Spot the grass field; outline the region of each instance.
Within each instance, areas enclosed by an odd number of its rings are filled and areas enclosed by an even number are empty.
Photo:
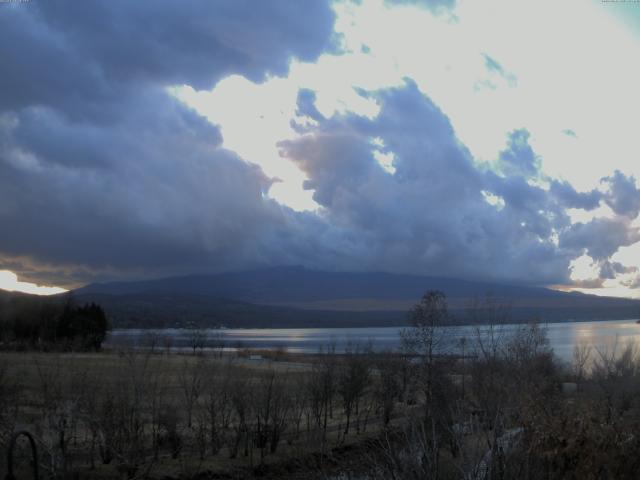
[[[254,471],[266,476],[285,467],[291,476],[298,472],[308,478],[310,471],[331,469],[331,457],[316,455],[322,453],[344,456],[377,433],[381,417],[376,411],[372,391],[362,391],[357,413],[352,415],[350,433],[345,435],[346,418],[337,391],[330,392],[331,398],[313,397],[311,381],[344,360],[339,356],[333,357],[330,365],[322,364],[323,356],[271,354],[277,361],[267,359],[269,352],[243,352],[239,355],[150,354],[131,351],[94,353],[1,352],[4,438],[9,431],[26,429],[37,436],[40,448],[40,464],[50,472],[78,472],[82,478],[141,478],[148,474],[153,478],[190,478],[200,472],[215,472],[223,478],[245,478]],[[108,448],[115,453],[107,465],[101,456],[100,448]],[[269,437],[279,428],[277,445],[273,449]],[[220,439],[212,440],[213,431],[217,428]],[[126,471],[132,463],[136,472]]]

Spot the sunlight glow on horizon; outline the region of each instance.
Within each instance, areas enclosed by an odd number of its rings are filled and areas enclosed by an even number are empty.
[[[19,281],[16,274],[8,270],[0,270],[0,289],[12,292],[19,292],[40,295],[52,295],[67,292],[65,288],[50,286],[42,286],[32,283]]]

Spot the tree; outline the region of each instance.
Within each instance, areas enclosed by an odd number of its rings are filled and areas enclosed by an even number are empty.
[[[383,427],[388,427],[394,411],[396,401],[403,398],[401,373],[404,366],[404,359],[398,357],[390,352],[384,352],[376,358],[375,368],[378,372],[377,381],[374,388],[374,396],[377,408],[382,413],[383,419]]]
[[[182,367],[179,373],[179,384],[183,394],[183,404],[187,417],[187,425],[190,429],[192,426],[193,412],[203,392],[206,372],[206,359],[202,357],[192,362],[186,357],[183,361]]]
[[[358,344],[352,345],[347,346],[343,362],[338,370],[337,383],[337,391],[342,399],[346,421],[344,433],[346,436],[349,432],[352,415],[355,412],[358,416],[361,399],[364,395],[370,380],[370,372],[369,351],[362,351]]]
[[[447,393],[450,389],[450,381],[438,362],[438,357],[445,352],[447,331],[444,327],[451,323],[451,318],[448,312],[445,294],[437,290],[426,291],[421,300],[409,311],[409,321],[412,328],[404,330],[402,334],[403,347],[414,361],[418,383],[417,388],[422,391],[424,404],[424,419],[410,431],[411,442],[420,446],[421,474],[428,473],[427,477],[437,479],[439,475],[439,456],[443,433],[448,429],[446,412]]]
[[[193,351],[193,355],[197,354],[198,350],[202,353],[207,344],[208,336],[206,330],[199,328],[190,328],[188,336],[188,343]]]
[[[105,338],[108,327],[106,316],[102,308],[95,303],[87,304],[81,307],[77,307],[73,305],[73,301],[70,297],[65,304],[64,308],[57,322],[56,335],[57,339],[66,341],[72,344],[78,342],[82,349],[88,349],[99,350]]]
[[[433,390],[436,371],[436,355],[441,352],[445,339],[446,332],[442,327],[451,323],[451,318],[448,312],[446,297],[443,292],[436,290],[431,290],[426,292],[418,303],[409,311],[409,322],[412,328],[406,329],[401,333],[403,346],[408,353],[418,359],[417,363],[420,382],[425,396],[425,400],[428,410],[433,402]]]
[[[336,392],[336,375],[335,350],[335,344],[329,344],[326,349],[322,348],[320,349],[318,361],[314,363],[311,372],[309,372],[307,385],[310,410],[311,414],[315,421],[316,427],[321,431],[322,437],[322,452],[325,452],[327,437],[328,420],[332,417],[332,409],[333,399]]]

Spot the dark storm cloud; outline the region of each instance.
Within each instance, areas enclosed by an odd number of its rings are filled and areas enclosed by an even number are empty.
[[[11,226],[1,239],[4,250],[19,253],[26,246],[33,255],[62,263],[77,262],[102,267],[136,265],[152,266],[156,263],[186,262],[193,263],[207,251],[225,254],[225,248],[248,238],[268,219],[270,205],[262,198],[270,183],[258,168],[244,162],[232,153],[218,147],[219,132],[206,121],[161,93],[142,95],[132,107],[132,113],[111,128],[103,128],[88,140],[80,128],[73,137],[74,124],[47,110],[27,111],[29,129],[21,130],[22,116],[17,117],[16,135],[8,134],[0,167],[0,190],[7,200],[2,211],[3,220]]]
[[[529,143],[528,130],[511,131],[493,169],[477,163],[458,139],[446,115],[409,80],[401,87],[374,92],[358,92],[380,103],[381,112],[374,120],[349,113],[326,118],[316,108],[314,91],[300,90],[297,114],[315,121],[294,124],[302,137],[280,144],[284,158],[294,162],[309,176],[306,185],[322,208],[319,213],[297,213],[266,196],[272,181],[260,169],[222,147],[221,131],[167,93],[167,87],[186,83],[197,89],[210,87],[226,75],[237,73],[259,82],[269,74],[285,74],[291,56],[309,60],[332,48],[333,13],[326,3],[289,1],[145,1],[75,2],[73,9],[60,0],[0,5],[0,221],[4,227],[0,242],[0,267],[20,272],[25,279],[71,284],[106,277],[164,275],[265,265],[296,264],[334,270],[382,270],[517,281],[525,284],[568,282],[569,262],[586,251],[600,264],[603,276],[628,273],[627,267],[609,261],[616,249],[639,239],[629,220],[637,214],[635,181],[617,173],[605,180],[609,193],[577,192],[568,183],[550,182],[550,188],[539,186],[539,160]],[[565,208],[594,209],[603,200],[620,216],[572,226]],[[376,161],[376,154],[393,156],[393,174]],[[454,1],[422,2],[435,11],[454,7]]]
[[[143,1],[75,2],[71,9],[66,1],[53,1],[0,5],[0,157],[0,220],[5,227],[0,240],[0,268],[11,268],[35,279],[57,277],[57,282],[73,282],[105,272],[120,274],[131,272],[214,270],[234,267],[244,262],[257,263],[273,254],[259,239],[269,239],[290,212],[264,196],[271,183],[260,170],[220,147],[220,130],[167,94],[166,87],[185,83],[197,88],[208,88],[232,72],[260,82],[267,74],[284,75],[292,57],[310,61],[332,46],[334,14],[327,2],[269,1]]]
[[[39,3],[43,21],[64,32],[68,42],[75,45],[79,51],[99,65],[107,74],[110,80],[121,81],[141,80],[171,84],[185,83],[197,88],[210,88],[222,77],[233,73],[240,74],[253,81],[262,81],[267,73],[282,75],[287,72],[290,57],[294,55],[302,60],[314,60],[330,43],[334,15],[325,2],[300,2],[289,0],[274,0],[257,2],[250,0],[189,0],[185,1],[161,0],[147,1],[111,0],[107,2],[80,2],[71,9],[62,0]]]
[[[188,84],[198,89],[211,87],[224,76],[235,73],[259,82],[269,73],[279,75],[286,73],[291,56],[306,60],[314,59],[327,48],[333,48],[331,43],[334,14],[326,2],[300,2],[288,0],[257,2],[246,0],[189,0],[177,2],[168,0],[144,1],[111,0],[107,2],[75,2],[72,9],[65,0],[48,0],[15,5],[2,5],[0,12],[0,60],[4,72],[0,79],[0,108],[19,108],[31,105],[51,105],[72,113],[78,107],[83,114],[98,113],[107,101],[116,101],[121,94],[144,84],[167,85]]]

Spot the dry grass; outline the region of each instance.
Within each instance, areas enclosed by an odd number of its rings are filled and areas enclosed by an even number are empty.
[[[184,373],[190,371],[196,371],[202,364],[206,365],[205,382],[214,382],[224,375],[258,382],[275,371],[293,391],[300,386],[321,357],[279,352],[251,351],[248,355],[198,356],[183,354],[154,354],[108,351],[97,353],[64,353],[6,352],[0,353],[0,363],[6,367],[6,378],[9,383],[19,385],[19,394],[16,400],[19,404],[15,426],[43,435],[43,413],[47,408],[47,397],[53,389],[58,389],[60,395],[72,398],[92,391],[101,392],[122,388],[123,380],[134,379],[139,372],[147,379],[156,378],[161,384],[164,400],[178,415],[180,424],[185,425],[184,406]],[[371,427],[379,421],[372,413],[367,431],[344,435],[344,418],[336,398],[334,412],[329,422],[324,443],[320,432],[303,432],[296,436],[291,428],[284,432],[278,451],[262,458],[257,448],[251,448],[248,456],[241,455],[231,460],[225,447],[215,456],[206,454],[203,461],[195,452],[191,429],[184,429],[185,446],[179,458],[175,459],[163,451],[157,460],[152,462],[150,473],[153,478],[178,477],[195,474],[202,471],[218,472],[230,478],[244,478],[259,465],[261,469],[304,469],[304,464],[322,449],[329,454],[332,447],[356,445],[375,434],[376,429]],[[89,468],[87,440],[89,433],[88,427],[80,420],[71,433],[69,450],[75,457],[74,466],[88,478],[119,478],[115,465],[102,465],[96,460],[94,469]],[[261,360],[247,359],[251,355],[261,355]],[[301,430],[305,430],[308,419],[304,419]],[[337,356],[334,361],[342,361]]]

